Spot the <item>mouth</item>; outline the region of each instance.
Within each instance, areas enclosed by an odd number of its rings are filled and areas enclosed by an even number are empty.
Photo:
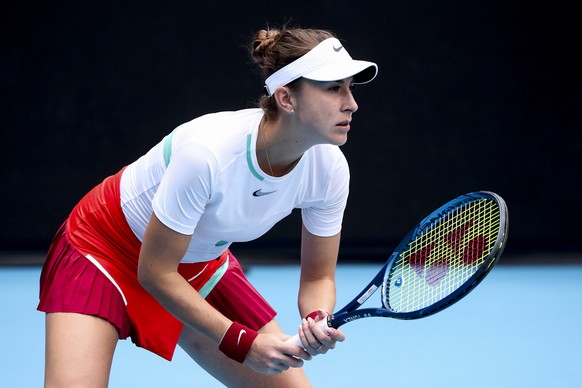
[[[350,128],[350,120],[345,120],[335,125],[338,127],[345,130],[349,130]]]

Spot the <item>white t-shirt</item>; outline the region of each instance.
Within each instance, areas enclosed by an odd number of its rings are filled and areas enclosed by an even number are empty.
[[[216,258],[233,242],[249,241],[260,237],[296,208],[301,208],[303,225],[312,233],[319,236],[332,236],[340,231],[349,188],[349,170],[347,162],[339,147],[331,145],[317,145],[308,150],[291,172],[282,177],[271,177],[260,169],[256,157],[256,146],[259,124],[264,112],[259,109],[248,109],[240,111],[216,113],[202,116],[178,127],[146,154],[126,168],[121,178],[121,205],[129,226],[141,241],[152,211],[161,222],[176,232],[193,236],[183,262],[199,262]]]

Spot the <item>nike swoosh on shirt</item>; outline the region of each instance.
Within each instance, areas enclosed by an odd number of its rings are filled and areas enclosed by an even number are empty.
[[[242,329],[239,333],[238,339],[237,342],[237,347],[239,346],[240,342],[241,339],[243,334],[246,334],[246,330]]]
[[[252,195],[255,197],[258,197],[268,195],[273,193],[277,191],[278,190],[266,192],[262,192],[262,189],[258,189],[260,190],[256,190]]]
[[[343,47],[344,46],[340,46],[337,48],[334,46],[332,46],[335,52],[339,52]]]

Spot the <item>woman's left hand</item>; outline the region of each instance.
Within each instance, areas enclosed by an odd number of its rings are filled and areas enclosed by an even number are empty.
[[[345,335],[340,330],[329,327],[319,327],[316,323],[326,318],[330,314],[320,309],[310,313],[308,317],[303,319],[299,329],[299,336],[308,353],[313,356],[320,354],[325,354],[329,350],[335,348],[337,341],[341,342],[345,340]]]

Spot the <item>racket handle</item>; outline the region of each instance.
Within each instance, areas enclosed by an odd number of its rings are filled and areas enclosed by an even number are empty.
[[[285,341],[288,343],[304,348],[304,346],[298,334],[296,334]],[[316,321],[316,325],[323,330],[329,327],[328,323],[328,319],[323,319],[317,322]]]

